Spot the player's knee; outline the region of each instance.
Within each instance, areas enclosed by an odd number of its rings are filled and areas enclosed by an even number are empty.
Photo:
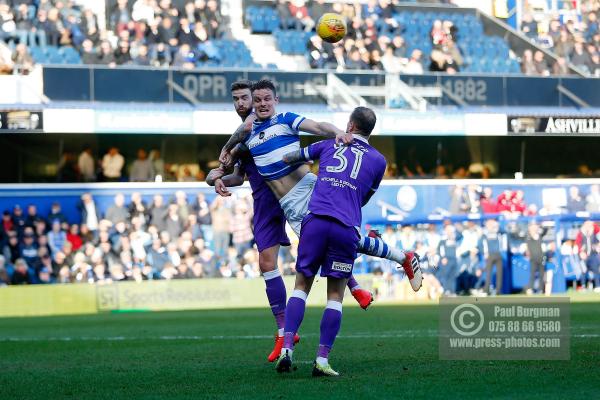
[[[259,267],[262,273],[269,272],[275,270],[277,266],[277,252],[276,252],[270,248],[259,253]]]
[[[262,273],[274,271],[276,268],[276,264],[275,260],[263,260],[259,259],[259,267]]]

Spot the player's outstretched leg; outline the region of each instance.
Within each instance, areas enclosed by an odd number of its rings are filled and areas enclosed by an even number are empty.
[[[407,276],[414,291],[418,291],[422,285],[422,274],[419,265],[418,259],[413,253],[405,252],[387,245],[377,234],[372,231],[368,236],[361,236],[359,241],[358,252],[376,257],[383,258],[394,261],[401,265]]]
[[[285,321],[285,330],[282,350],[276,365],[277,372],[290,372],[293,358],[294,342],[294,338],[303,320],[306,305],[307,293],[301,290],[295,289],[289,299],[286,310]]]
[[[361,288],[359,284],[356,280],[353,275],[349,279],[347,285],[352,295],[359,304],[361,308],[366,310],[370,305],[373,301],[373,296],[371,292],[365,289]]]

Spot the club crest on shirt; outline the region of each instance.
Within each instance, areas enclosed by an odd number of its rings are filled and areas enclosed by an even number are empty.
[[[265,133],[266,132],[262,131],[259,133],[259,138],[260,140],[264,139]]]

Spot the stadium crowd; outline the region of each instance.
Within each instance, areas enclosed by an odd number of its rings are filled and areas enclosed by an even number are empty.
[[[574,2],[566,1],[558,2],[560,8],[556,13],[550,12],[544,8],[535,8],[531,3],[524,14],[521,24],[521,30],[527,37],[538,45],[555,53],[558,57],[557,61],[551,65],[547,64],[541,51],[532,52],[528,50],[524,52],[522,59],[522,72],[528,75],[563,75],[569,73],[567,62],[571,63],[585,73],[593,76],[600,77],[600,26],[598,20],[600,13],[600,2],[596,0],[579,1],[579,8],[575,7]]]
[[[97,159],[91,147],[85,145],[83,149],[78,155],[70,151],[65,151],[58,162],[56,178],[58,182],[113,182],[126,181],[137,182],[170,181],[190,182],[201,181],[205,180],[205,174],[198,164],[165,164],[158,149],[154,149],[149,152],[142,148],[138,149],[135,160],[127,164],[125,158],[120,152],[119,147],[111,146],[103,156]]]
[[[322,0],[317,0],[308,4],[302,0],[288,1],[280,0],[277,8],[281,21],[289,21],[288,26],[311,31],[321,14],[328,12],[335,12],[346,17],[348,24],[348,33],[345,41],[332,44],[325,42],[316,34],[311,36],[307,44],[311,68],[328,68],[335,69],[339,72],[347,70],[376,70],[394,73],[422,74],[425,70],[452,73],[459,71],[463,58],[457,44],[457,30],[450,21],[434,20],[430,33],[431,44],[433,48],[429,55],[421,49],[410,49],[402,35],[404,29],[393,16],[395,12],[395,3],[390,0],[372,0],[365,4],[355,3],[349,4],[342,2],[326,3]]]
[[[132,193],[129,199],[118,193],[112,205],[102,213],[90,193],[82,194],[78,207],[81,217],[79,221],[68,221],[58,202],[53,203],[49,215],[40,216],[35,205],[28,205],[24,211],[19,204],[4,212],[0,229],[0,284],[103,283],[125,280],[186,279],[213,277],[245,279],[260,276],[257,251],[253,245],[252,218],[252,200],[248,191],[242,190],[230,198],[217,197],[210,203],[201,192],[190,201],[183,191],[176,191],[170,199],[157,193],[147,205],[139,193]],[[600,212],[600,186],[592,185],[589,193],[581,194],[576,186],[570,187],[567,208],[526,204],[522,190],[507,190],[494,195],[491,188],[457,185],[449,192],[448,210],[436,210],[443,217],[480,213],[489,216],[479,223],[472,221],[452,223],[449,219],[440,224],[387,225],[381,234],[386,243],[401,249],[416,249],[422,260],[432,298],[443,292],[450,294],[493,294],[501,291],[502,268],[498,268],[510,257],[523,256],[535,267],[526,291],[535,289],[535,272],[539,275],[537,290],[544,292],[551,279],[547,278],[547,265],[557,262],[557,251],[573,273],[580,288],[600,288],[600,257],[599,226],[591,221],[584,222],[581,226],[573,225],[557,249],[557,230],[516,219],[521,216],[540,216],[583,211]],[[386,294],[391,295],[402,274],[389,261],[362,256],[356,263],[357,272],[374,272],[376,281],[387,287]],[[284,274],[293,274],[297,242],[291,232],[292,246],[280,249],[279,265]],[[492,270],[496,266],[496,283],[492,285]]]
[[[186,68],[194,68],[197,61],[216,60],[221,56],[212,40],[220,38],[226,33],[227,25],[221,13],[219,0],[199,0],[186,2],[181,9],[175,6],[171,0],[118,0],[106,15],[107,26],[102,25],[88,3],[79,1],[45,0],[0,0],[0,73],[20,72],[27,73],[34,63],[27,46],[38,46],[44,49],[47,45],[76,49],[83,63],[113,66],[126,64],[157,67],[170,66]],[[7,44],[16,44],[13,52]]]
[[[228,24],[220,9],[219,0],[190,0],[177,7],[172,0],[119,0],[106,12],[106,23],[102,24],[88,2],[53,0],[0,0],[0,73],[30,73],[35,62],[29,48],[44,48],[48,45],[74,49],[83,63],[112,66],[123,65],[193,68],[200,62],[221,60],[222,55],[213,40],[228,36]],[[430,29],[430,42],[427,46],[406,44],[403,34],[406,28],[393,18],[397,2],[390,0],[371,0],[366,3],[326,2],[322,0],[278,0],[276,8],[284,29],[314,31],[316,22],[323,13],[331,11],[344,15],[349,22],[347,39],[335,45],[323,42],[317,34],[311,35],[306,47],[311,68],[332,68],[339,71],[354,70],[379,70],[394,73],[421,74],[425,70],[455,73],[461,70],[465,57],[458,45],[457,28],[448,20],[434,20]],[[600,33],[598,19],[600,5],[597,0],[585,0],[577,10],[567,1],[559,2],[562,8],[558,14],[538,12],[529,3],[521,24],[521,31],[538,45],[556,53],[559,59],[550,66],[545,59],[543,52],[526,50],[521,56],[521,72],[531,75],[569,74],[568,61],[589,75],[600,76]]]

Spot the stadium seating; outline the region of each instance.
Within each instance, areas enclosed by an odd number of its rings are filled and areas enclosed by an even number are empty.
[[[458,38],[457,43],[466,62],[461,71],[474,73],[520,73],[520,67],[516,59],[509,59],[509,46],[501,37],[485,36],[481,21],[473,14],[427,11],[406,11],[395,14],[394,18],[403,28],[402,34],[407,44],[407,55],[415,49],[422,50],[426,55],[430,53],[433,47],[429,36],[432,25],[435,20],[450,20],[458,30]],[[311,33],[286,28],[290,25],[285,21],[281,21],[274,8],[266,6],[249,6],[246,10],[245,21],[252,33],[272,33],[275,37],[278,48],[284,55],[299,55],[306,54],[306,44]],[[391,38],[395,33],[385,23],[377,21],[376,25],[379,35],[386,35]],[[423,62],[427,68],[429,61],[428,57],[424,57]]]
[[[46,47],[30,47],[29,51],[35,62],[41,64],[81,64],[82,62],[79,53],[72,47],[44,46]]]

